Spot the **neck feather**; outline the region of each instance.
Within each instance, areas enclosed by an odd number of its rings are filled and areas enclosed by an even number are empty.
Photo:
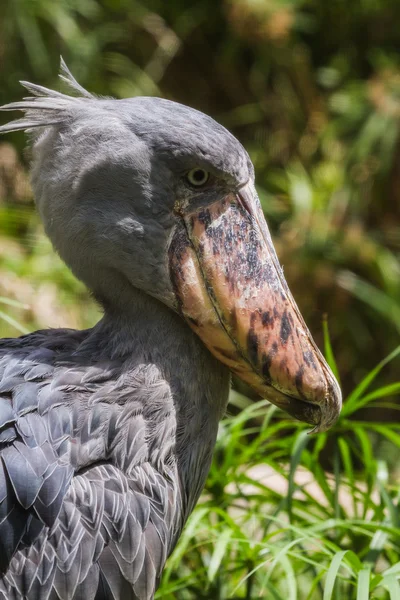
[[[204,485],[209,468],[218,428],[218,423],[225,411],[228,398],[230,377],[228,369],[214,358],[182,318],[160,302],[137,290],[133,290],[128,304],[123,312],[119,309],[107,309],[104,317],[92,331],[85,343],[89,352],[91,348],[96,349],[96,355],[123,361],[128,357],[133,372],[138,365],[155,365],[162,378],[169,386],[176,412],[176,458],[187,511],[191,511]]]

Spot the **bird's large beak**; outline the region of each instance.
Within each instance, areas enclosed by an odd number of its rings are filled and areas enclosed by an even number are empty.
[[[169,250],[171,271],[181,311],[190,325],[213,354],[262,396],[292,415],[314,425],[314,431],[325,431],[337,420],[341,406],[341,393],[335,378],[313,340],[287,285],[277,258],[253,183],[249,183],[237,193],[233,193],[206,208],[181,211],[182,223],[177,229]]]

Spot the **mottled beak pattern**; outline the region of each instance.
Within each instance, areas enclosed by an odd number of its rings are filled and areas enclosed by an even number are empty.
[[[183,211],[169,251],[170,267],[181,312],[191,326],[211,352],[233,372],[261,395],[290,414],[313,425],[313,431],[324,431],[334,424],[340,412],[341,394],[336,380],[313,340],[286,283],[276,255],[254,186],[250,182],[237,193],[232,193],[205,208]]]

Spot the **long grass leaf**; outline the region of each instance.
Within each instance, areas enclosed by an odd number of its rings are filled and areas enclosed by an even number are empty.
[[[370,568],[365,568],[360,571],[358,575],[357,588],[357,600],[368,600],[369,598],[370,573]]]
[[[388,576],[394,576],[399,577],[400,575],[400,561],[398,562],[387,569],[383,574],[384,578],[385,578]]]
[[[323,320],[323,329],[324,345],[324,349],[325,357],[331,369],[335,376],[338,381],[339,385],[341,384],[340,379],[339,373],[336,361],[334,356],[333,351],[331,344],[328,325],[327,317],[328,316],[324,315]]]
[[[0,303],[9,306],[22,309],[28,309],[31,307],[27,304],[24,304],[16,300],[15,300],[5,297],[0,296]]]
[[[384,319],[392,323],[399,333],[400,331],[400,307],[397,299],[393,298],[388,294],[349,271],[342,271],[338,277],[338,281],[339,285],[370,306],[383,316]]]
[[[220,566],[233,533],[231,529],[225,529],[222,533],[218,538],[216,542],[212,556],[208,568],[207,574],[209,582],[213,582],[218,570]]]
[[[400,391],[400,382],[396,382],[379,388],[362,397],[359,401],[354,404],[353,410],[355,411],[367,405],[371,402],[377,399],[398,394]]]
[[[400,586],[398,581],[395,575],[393,574],[388,574],[383,577],[382,585],[383,585],[388,589],[390,597],[390,600],[399,600],[400,596]]]
[[[287,509],[289,520],[291,520],[292,512],[292,504],[294,491],[296,486],[295,481],[295,473],[298,466],[300,462],[303,451],[307,445],[310,439],[306,430],[299,433],[294,444],[291,457],[288,481],[287,504]]]
[[[355,409],[356,403],[365,391],[371,384],[383,368],[400,354],[400,344],[372,370],[367,374],[348,397],[343,407],[342,412],[343,416],[351,414]]]
[[[7,314],[0,310],[0,319],[1,319],[16,329],[21,333],[25,335],[29,333],[29,330],[23,326],[17,321],[11,317]]]
[[[347,550],[343,550],[336,553],[332,560],[330,565],[326,576],[323,600],[332,600],[332,596],[333,592],[339,569],[345,556],[348,551]]]
[[[281,561],[281,566],[286,574],[286,581],[288,592],[288,597],[287,595],[288,600],[298,600],[297,582],[297,578],[294,570],[290,560],[286,554],[286,556],[282,556]]]
[[[364,563],[369,563],[372,565],[376,563],[381,554],[385,547],[386,543],[388,539],[388,533],[383,531],[379,529],[375,533],[372,539],[370,544],[370,548],[367,554],[364,559]]]
[[[173,568],[181,561],[193,536],[201,521],[209,511],[209,509],[205,507],[199,507],[191,516],[185,528],[173,553],[169,559],[164,574],[165,579],[168,579],[168,576]]]
[[[356,498],[354,493],[355,481],[354,471],[353,466],[350,449],[349,445],[344,437],[340,436],[338,440],[338,443],[343,466],[350,485],[351,491],[354,515],[358,516],[357,515],[357,505]],[[337,484],[337,489],[339,487]]]

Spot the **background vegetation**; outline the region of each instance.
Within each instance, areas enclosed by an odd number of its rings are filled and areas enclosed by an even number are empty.
[[[396,0],[167,0],[10,0],[0,3],[0,104],[21,98],[20,78],[55,87],[60,53],[80,82],[94,92],[116,96],[159,95],[185,103],[209,113],[229,128],[248,149],[256,166],[258,190],[290,286],[317,341],[323,346],[323,315],[328,315],[331,342],[347,403],[341,421],[332,431],[315,438],[306,435],[304,426],[283,419],[281,414],[236,392],[232,394],[231,414],[222,425],[216,456],[205,493],[169,563],[158,598],[181,600],[238,598],[247,600],[259,598],[312,600],[382,598],[400,599],[400,549],[398,467],[400,440],[398,393],[400,389],[396,353],[377,369],[373,369],[398,346],[400,330],[400,156],[399,135],[400,101],[400,3]],[[23,136],[15,134],[0,142],[0,336],[12,336],[44,326],[86,327],[97,320],[99,313],[81,284],[72,277],[51,250],[35,214],[28,179]],[[333,357],[325,335],[327,355]]]

